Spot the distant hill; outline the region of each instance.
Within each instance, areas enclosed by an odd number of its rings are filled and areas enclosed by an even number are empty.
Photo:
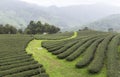
[[[119,7],[116,7],[104,4],[100,4],[84,5],[80,5],[64,7],[55,7],[57,6],[43,7],[26,3],[19,0],[1,0],[0,3],[0,24],[6,24],[6,23],[14,25],[15,27],[24,29],[26,27],[30,20],[41,20],[43,22],[48,22],[49,24],[53,24],[60,27],[62,30],[66,31],[71,30],[78,29],[78,27],[80,27],[84,24],[89,23],[109,15],[114,14],[120,13],[120,11]]]
[[[18,28],[25,28],[30,21],[31,20],[38,20],[46,17],[49,18],[48,16],[50,16],[45,12],[40,10],[38,6],[30,5],[23,2],[22,2],[15,0],[1,0],[0,3],[0,23],[3,24],[4,24],[8,23],[13,25]]]
[[[107,17],[102,19],[86,25],[84,25],[92,29],[104,31],[107,31],[109,27],[110,28],[113,28],[115,32],[116,31],[120,32],[120,14],[116,14],[108,16]],[[83,25],[83,27],[84,27],[84,26]]]

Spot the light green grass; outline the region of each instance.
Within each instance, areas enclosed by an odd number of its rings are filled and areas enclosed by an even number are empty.
[[[79,69],[75,68],[75,66],[76,62],[81,61],[79,60],[83,57],[80,57],[75,60],[71,62],[69,62],[65,60],[63,60],[57,59],[55,55],[53,55],[44,48],[41,47],[41,42],[45,41],[47,40],[33,40],[28,44],[28,48],[27,46],[26,50],[28,53],[32,53],[35,60],[39,62],[39,63],[44,65],[44,67],[46,70],[46,71],[50,76],[51,77],[106,77],[106,70],[104,67],[103,70],[102,69],[101,73],[93,75],[88,73],[87,68]],[[61,39],[64,40],[71,39],[77,37],[77,33],[75,32],[73,36],[69,38],[65,39]]]

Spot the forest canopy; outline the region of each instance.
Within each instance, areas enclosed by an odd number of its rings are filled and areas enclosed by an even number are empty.
[[[47,24],[49,23],[42,24],[41,21],[36,21],[38,22],[32,21],[30,21],[30,22],[26,29],[25,28],[25,33],[30,34],[40,34],[47,33],[51,34],[56,33],[60,31],[60,28],[57,27],[53,25]]]

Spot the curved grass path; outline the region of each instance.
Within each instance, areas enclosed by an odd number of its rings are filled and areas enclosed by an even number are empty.
[[[44,65],[44,67],[46,70],[46,71],[50,76],[51,77],[106,77],[106,71],[104,67],[100,74],[93,75],[89,74],[88,73],[87,69],[86,68],[82,69],[76,69],[75,66],[76,62],[77,62],[82,58],[80,57],[75,60],[71,62],[65,61],[67,60],[63,60],[57,59],[58,58],[54,55],[53,55],[44,48],[41,47],[41,43],[44,41],[48,41],[50,40],[36,40],[35,39],[33,40],[29,43],[27,48],[26,49],[27,53],[29,53],[33,54],[34,59],[39,62],[39,63]],[[65,40],[75,38],[77,37],[77,32],[75,32],[73,36],[69,38],[63,39],[60,40]],[[55,40],[51,40],[50,41],[54,41]],[[60,41],[59,39],[58,41]]]

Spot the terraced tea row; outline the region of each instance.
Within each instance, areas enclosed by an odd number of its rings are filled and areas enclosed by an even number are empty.
[[[103,66],[105,66],[107,70],[107,76],[110,77],[119,77],[120,75],[119,62],[118,48],[120,40],[120,35],[116,33],[102,33],[98,32],[96,35],[96,33],[89,35],[84,35],[78,34],[79,36],[77,38],[69,40],[57,41],[44,41],[42,44],[43,47],[47,49],[49,49],[47,50],[58,57],[56,58],[62,59],[66,59],[68,61],[77,61],[75,67],[78,68],[82,68],[86,67],[89,73],[95,74],[93,73],[98,73],[102,70]]]
[[[46,72],[42,64],[40,64],[32,58],[32,54],[27,54],[25,50],[25,46],[26,47],[28,42],[33,39],[33,38],[28,35],[6,35],[8,36],[4,35],[0,35],[0,46],[1,44],[0,49],[1,49],[0,52],[0,77],[49,77],[49,76]]]

